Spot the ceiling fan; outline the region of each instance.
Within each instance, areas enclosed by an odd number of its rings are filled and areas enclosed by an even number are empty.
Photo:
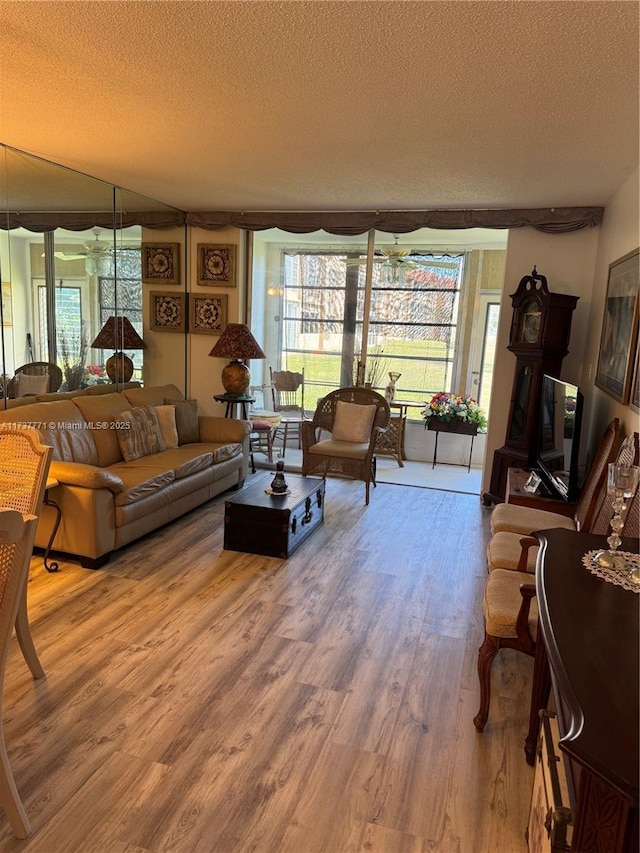
[[[65,261],[86,259],[96,262],[109,257],[112,247],[110,243],[100,240],[101,229],[95,226],[92,230],[95,238],[94,241],[88,241],[83,244],[83,251],[76,253],[59,252],[59,251],[54,252],[55,257]]]
[[[426,266],[433,266],[434,253],[416,252],[412,250],[405,250],[398,247],[398,236],[393,234],[395,242],[394,246],[384,249],[374,251],[373,264],[386,264],[388,268],[392,271],[398,272],[402,269],[419,269]],[[346,265],[366,265],[367,261],[366,258],[349,258],[344,261]],[[447,254],[438,253],[438,257],[454,257]]]

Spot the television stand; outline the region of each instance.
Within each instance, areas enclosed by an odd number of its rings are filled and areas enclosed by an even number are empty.
[[[525,489],[525,485],[530,476],[531,472],[520,468],[508,468],[506,502],[515,505],[526,506],[532,509],[538,509],[557,513],[567,517],[574,517],[576,503],[567,501],[551,496],[546,496],[538,492],[533,494]]]

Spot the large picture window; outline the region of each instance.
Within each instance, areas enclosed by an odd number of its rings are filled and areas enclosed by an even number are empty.
[[[320,232],[300,237],[275,230],[254,234],[254,258],[251,326],[263,344],[267,358],[263,369],[268,377],[268,367],[304,372],[310,408],[315,400],[338,387],[354,383],[361,365],[359,378],[383,394],[391,372],[400,375],[396,383],[396,398],[420,402],[443,390],[474,394],[469,346],[470,333],[460,334],[461,322],[473,322],[474,310],[462,311],[465,298],[471,306],[481,284],[472,250],[463,249],[442,251],[424,244],[418,234],[412,243],[397,244],[391,235],[377,235],[370,273],[367,267],[367,236],[339,238]],[[483,383],[490,381],[485,369]]]

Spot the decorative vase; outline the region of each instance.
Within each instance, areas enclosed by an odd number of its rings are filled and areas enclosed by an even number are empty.
[[[385,389],[385,396],[386,400],[390,403],[394,401],[395,397],[396,389],[396,381],[400,378],[402,374],[397,372],[389,372],[389,381]]]
[[[275,494],[282,494],[288,491],[288,487],[284,475],[284,462],[279,460],[276,464],[276,473],[271,484],[271,491]]]

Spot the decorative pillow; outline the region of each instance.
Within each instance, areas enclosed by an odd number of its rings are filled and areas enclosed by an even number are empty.
[[[336,440],[364,443],[369,443],[373,424],[377,408],[375,404],[363,405],[338,401],[336,405],[336,413],[331,437]]]
[[[49,391],[49,377],[46,375],[31,375],[23,373],[19,373],[16,377],[16,382],[17,386],[16,397],[45,394]]]
[[[157,416],[161,434],[165,449],[174,449],[178,447],[178,435],[176,423],[176,414],[174,405],[159,405],[154,407]]]
[[[175,416],[179,445],[190,443],[195,443],[199,441],[199,429],[197,409],[197,400],[172,400],[165,398],[165,404],[169,404],[175,407]]]
[[[135,407],[116,416],[115,420],[116,434],[124,460],[130,462],[141,457],[147,456],[165,449],[161,434],[157,416],[153,407]],[[120,424],[121,428],[116,427]]]

